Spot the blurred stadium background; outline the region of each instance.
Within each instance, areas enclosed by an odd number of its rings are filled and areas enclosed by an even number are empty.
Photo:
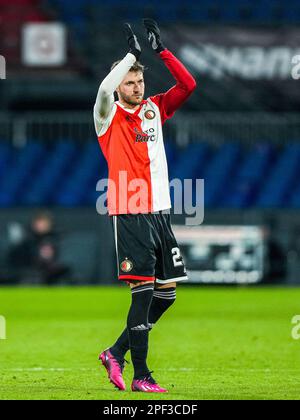
[[[144,35],[141,18],[146,16],[159,20],[165,45],[178,56],[197,79],[198,88],[188,102],[164,128],[165,141],[169,164],[170,179],[200,178],[205,180],[205,219],[201,227],[189,228],[184,226],[184,216],[173,216],[178,236],[190,274],[190,281],[197,283],[271,283],[300,284],[300,222],[299,218],[300,198],[300,80],[293,79],[293,57],[300,53],[300,0],[203,0],[199,1],[155,0],[135,3],[117,0],[0,0],[0,54],[6,59],[6,78],[0,82],[0,284],[59,282],[66,284],[104,284],[116,282],[116,269],[113,236],[107,216],[99,216],[96,211],[96,181],[107,176],[107,168],[94,131],[92,109],[99,84],[108,72],[112,62],[124,56],[127,50],[121,23],[130,20],[144,49],[141,60],[148,68],[145,75],[147,96],[164,91],[174,83],[168,72],[150,49]],[[54,262],[59,278],[41,276],[41,266],[37,271],[27,266],[27,257],[22,258],[27,226],[39,210],[51,212],[50,225],[54,222],[53,233],[46,232],[40,251],[44,259]]]

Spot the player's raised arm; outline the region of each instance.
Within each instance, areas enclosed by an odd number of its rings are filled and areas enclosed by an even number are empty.
[[[134,63],[138,60],[141,53],[141,49],[136,37],[128,23],[124,23],[124,30],[130,50],[127,54],[111,71],[105,78],[100,85],[97,95],[94,107],[94,118],[96,131],[99,135],[103,123],[109,116],[112,110],[114,102],[114,98],[113,93],[122,81],[127,73]]]
[[[158,95],[155,97],[162,114],[163,121],[166,119],[171,117],[176,110],[177,110],[196,88],[196,81],[186,68],[168,49],[166,49],[161,39],[160,30],[156,22],[151,19],[143,19],[143,22],[146,29],[149,42],[155,52],[159,54],[159,55],[175,79],[177,84],[174,86],[165,93]]]

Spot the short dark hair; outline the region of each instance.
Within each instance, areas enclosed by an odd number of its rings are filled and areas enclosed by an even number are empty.
[[[142,65],[139,61],[136,61],[129,70],[131,72],[140,72],[144,73],[145,67],[146,66]],[[111,70],[119,64],[122,60],[117,60],[119,61],[114,62],[111,67]]]

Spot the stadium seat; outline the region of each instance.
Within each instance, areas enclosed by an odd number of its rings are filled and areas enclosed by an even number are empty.
[[[0,206],[11,206],[18,203],[20,195],[32,177],[34,177],[36,169],[40,166],[42,161],[43,147],[41,143],[33,143],[22,149],[16,152],[10,167],[6,169],[5,176],[2,177],[0,185]]]
[[[217,149],[209,162],[205,171],[204,179],[205,183],[205,205],[208,207],[218,206],[218,203],[222,201],[223,197],[228,194],[229,188],[235,175],[238,160],[240,153],[240,148],[238,144],[226,143]]]
[[[166,140],[165,139],[164,144],[166,155],[168,162],[171,162],[171,165],[174,166],[177,158],[178,158],[177,149],[175,145],[170,140]]]
[[[208,141],[199,141],[181,149],[169,140],[164,141],[168,162],[170,182],[174,179],[205,179],[205,206],[212,208],[246,208],[253,207],[264,208],[269,207],[278,208],[291,207],[300,208],[300,190],[298,180],[300,176],[300,144],[295,142],[281,148],[263,142],[243,148],[237,143],[226,143],[218,147],[212,147]],[[87,206],[94,206],[100,194],[96,189],[97,181],[108,177],[106,161],[96,141],[90,140],[81,145],[74,141],[59,141],[50,147],[40,142],[31,140],[24,148],[18,149],[4,142],[0,142],[0,208],[22,205],[54,205],[66,207]],[[174,189],[171,187],[171,200],[174,201]],[[193,191],[196,186],[193,180]]]
[[[74,162],[77,153],[77,148],[75,143],[70,142],[58,142],[57,144],[47,157],[45,163],[38,174],[33,183],[25,194],[23,195],[22,200],[23,204],[28,205],[53,204],[53,195],[60,184],[62,177],[66,175],[68,170]]]
[[[300,186],[297,187],[292,193],[289,202],[289,206],[290,208],[294,208],[299,209],[300,207]]]
[[[267,144],[259,144],[252,149],[244,151],[243,158],[238,166],[235,177],[234,175],[231,185],[228,192],[224,198],[222,203],[222,207],[235,208],[240,208],[252,206],[257,190],[261,181],[265,175],[273,154],[273,148]]]
[[[285,147],[282,153],[280,153],[279,158],[270,172],[269,175],[255,204],[260,207],[265,208],[273,208],[279,207],[284,208],[288,206],[288,198],[291,193],[291,189],[294,183],[297,184],[298,180],[300,164],[300,144],[293,143]]]
[[[78,160],[69,174],[62,183],[61,187],[54,195],[54,200],[56,204],[63,206],[72,206],[88,204],[88,198],[89,194],[87,193],[92,187],[95,191],[97,180],[101,178],[106,178],[106,163],[97,143],[91,142],[83,149],[80,159]]]
[[[171,162],[169,173],[171,179],[177,178],[182,179],[188,179],[192,178],[199,173],[205,164],[205,161],[209,153],[209,148],[207,143],[196,143],[191,145],[185,149],[177,149],[178,158],[173,166]]]
[[[2,177],[4,177],[12,155],[12,147],[5,143],[0,140],[0,182],[2,182]]]

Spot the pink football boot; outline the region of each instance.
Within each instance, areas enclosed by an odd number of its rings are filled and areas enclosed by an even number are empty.
[[[141,379],[133,379],[131,386],[132,391],[136,392],[144,392],[159,393],[163,393],[168,392],[167,390],[159,386],[152,377],[150,372],[145,378]]]
[[[113,384],[120,390],[125,390],[126,386],[122,376],[123,371],[124,367],[124,364],[120,364],[117,359],[111,353],[108,349],[104,351],[99,355],[99,360],[101,360],[103,364],[107,371],[109,380]]]

